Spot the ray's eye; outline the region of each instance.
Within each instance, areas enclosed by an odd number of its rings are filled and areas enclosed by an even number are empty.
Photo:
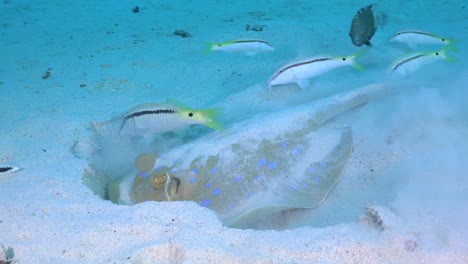
[[[189,117],[193,117],[193,113],[191,112],[189,113],[188,114]]]

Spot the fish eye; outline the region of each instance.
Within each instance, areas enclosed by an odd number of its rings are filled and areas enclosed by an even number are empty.
[[[445,39],[440,39],[444,42],[445,42]]]
[[[346,61],[346,58],[342,58],[342,61]]]
[[[189,113],[188,114],[189,117],[193,117],[193,113],[191,112]]]
[[[437,52],[434,54],[438,56],[439,54],[439,52]]]

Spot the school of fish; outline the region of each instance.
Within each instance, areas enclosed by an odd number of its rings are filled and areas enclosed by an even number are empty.
[[[213,129],[219,129],[223,126],[218,119],[220,109],[192,109],[177,103],[159,102],[161,103],[143,103],[132,108],[124,115],[119,133],[123,136],[135,136],[162,133],[193,125],[203,125]],[[403,54],[390,64],[388,68],[390,73],[404,76],[414,73],[424,65],[440,60],[454,61],[455,59],[448,53],[456,50],[456,40],[428,32],[416,30],[403,30],[395,33],[388,39],[388,43],[397,43],[405,45],[414,50],[421,46],[426,47],[434,47],[434,51],[421,50]],[[362,72],[365,68],[357,61],[364,54],[363,50],[347,55],[316,55],[309,58],[295,60],[278,68],[267,81],[267,88],[270,93],[274,88],[294,84],[305,90],[310,86],[310,79],[337,69],[351,66],[351,67]],[[385,26],[387,18],[386,13],[373,11],[374,5],[369,5],[359,9],[352,19],[349,36],[353,45],[360,47],[364,45],[372,48],[371,40],[377,31],[378,26]],[[206,52],[222,52],[239,53],[247,55],[254,55],[260,53],[276,51],[274,47],[267,41],[259,39],[239,39],[210,44]]]

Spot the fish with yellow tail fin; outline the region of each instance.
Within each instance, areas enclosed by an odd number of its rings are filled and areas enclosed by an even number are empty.
[[[417,44],[438,45],[454,45],[457,41],[456,39],[443,37],[432,33],[415,30],[403,30],[405,31],[400,31],[393,34],[389,39],[390,42],[397,42],[406,44],[412,48],[414,48]]]
[[[253,55],[259,52],[273,51],[274,49],[267,41],[254,39],[250,40],[249,38],[245,40],[238,40],[228,41],[221,43],[210,44],[209,51],[218,51],[233,52],[237,52],[244,53],[248,55]]]
[[[277,71],[269,80],[268,85],[270,91],[273,86],[282,85],[293,83],[297,83],[302,89],[309,84],[307,80],[332,70],[346,66],[351,66],[361,71],[364,69],[356,60],[364,51],[364,50],[349,56],[338,57],[322,56],[316,57],[306,60],[300,61],[284,66]]]
[[[222,126],[220,122],[216,119],[220,111],[219,109],[214,109],[196,110],[187,108],[175,103],[165,103],[161,104],[155,103],[146,103],[135,106],[124,115],[122,124],[120,128],[120,135],[142,135],[162,133],[172,131],[181,127],[192,125],[204,125],[213,129],[221,129]]]
[[[437,51],[429,52],[412,53],[404,56],[396,60],[390,67],[390,72],[402,75],[406,75],[412,73],[417,70],[424,65],[425,65],[438,60],[455,61],[455,59],[448,54],[447,51],[454,50],[454,45],[448,45],[445,47]]]

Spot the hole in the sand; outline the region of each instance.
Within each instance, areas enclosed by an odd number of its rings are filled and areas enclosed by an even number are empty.
[[[91,133],[90,137],[77,140],[71,148],[71,152],[78,157],[89,161],[89,165],[83,174],[83,183],[97,195],[103,199],[110,200],[114,203],[120,203],[131,204],[131,201],[124,201],[118,198],[120,190],[119,184],[126,179],[133,178],[135,171],[135,161],[141,153],[153,153],[157,154],[166,152],[170,149],[191,141],[207,133],[209,130],[203,127],[195,126],[190,129],[182,129],[178,131],[165,133],[155,136],[128,137],[119,135],[119,120],[112,120],[105,122],[95,122],[90,125],[90,129]]]

